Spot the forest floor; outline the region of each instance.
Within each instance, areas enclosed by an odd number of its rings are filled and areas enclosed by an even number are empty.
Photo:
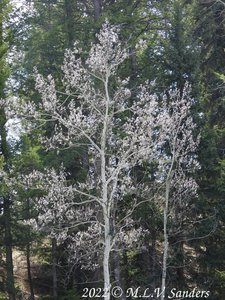
[[[21,291],[21,299],[24,300],[29,297],[30,293],[30,286],[28,278],[27,264],[27,260],[26,256],[23,251],[18,250],[14,250],[13,255],[15,280],[17,289]],[[35,299],[40,299],[40,295],[48,295],[51,290],[51,279],[48,273],[48,271],[44,270],[43,271],[43,267],[35,256],[31,256],[31,267],[32,281],[35,295]]]

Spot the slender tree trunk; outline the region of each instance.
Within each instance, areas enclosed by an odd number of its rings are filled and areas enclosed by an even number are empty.
[[[121,275],[120,258],[118,246],[116,242],[115,241],[115,245],[114,249],[115,248],[113,253],[114,269],[115,282],[116,286],[118,286],[123,289],[123,287],[122,282]],[[125,300],[126,299],[124,294],[122,294],[120,298],[121,300]]]
[[[30,245],[31,237],[31,230],[32,229],[28,228],[28,238],[26,248],[26,252],[27,270],[28,279],[30,291],[30,300],[34,300],[35,298],[33,286],[32,274],[31,269],[30,257],[31,249]],[[31,217],[30,212],[30,199],[28,198],[26,202],[26,215],[25,217],[28,221]]]
[[[153,290],[157,287],[156,282],[156,275],[157,277],[156,270],[156,261],[157,257],[156,250],[156,238],[155,231],[154,229],[154,233],[152,237],[152,254],[151,252],[152,258],[152,278],[153,278],[152,280]]]
[[[57,261],[56,256],[57,248],[56,250],[57,246],[56,239],[53,238],[52,241],[52,266],[53,282],[53,299],[56,300],[58,299],[58,293],[57,289],[58,291],[57,282]]]
[[[168,251],[169,247],[168,240],[167,226],[168,214],[169,194],[170,187],[169,180],[167,180],[166,185],[165,203],[164,212],[164,225],[163,229],[164,235],[164,240],[163,255],[162,274],[161,293],[161,298],[159,299],[163,300],[165,299],[166,281],[167,269],[167,265]]]
[[[106,143],[108,130],[109,114],[109,105],[110,101],[108,85],[108,77],[107,75],[104,83],[106,100],[104,123],[101,138],[101,169],[102,191],[102,204],[104,223],[104,244],[103,263],[104,285],[105,295],[104,300],[110,300],[110,290],[111,286],[110,281],[110,272],[109,265],[111,246],[111,231],[110,233],[111,226],[110,222],[111,212],[111,205],[108,193],[108,185],[106,177]]]
[[[28,242],[26,249],[26,255],[27,265],[28,279],[30,291],[30,300],[34,300],[35,298],[33,286],[33,283],[31,271],[30,256],[30,243]]]
[[[124,267],[125,265],[126,267],[124,271],[124,289],[127,290],[130,286],[131,278],[129,277],[131,277],[128,270],[129,270],[129,262],[126,249],[121,250],[123,251],[122,258]],[[131,300],[131,295],[128,295],[130,296],[126,297],[127,300]]]
[[[181,291],[184,287],[184,263],[185,265],[184,258],[184,242],[182,241],[178,243],[177,248],[177,260],[178,264],[177,275],[178,286]]]
[[[104,286],[105,300],[110,300],[110,290],[111,286],[110,281],[110,273],[109,264],[111,245],[110,226],[110,221],[107,212],[104,212],[105,226],[105,234],[104,232],[105,238],[104,252],[103,265],[104,282]]]
[[[6,197],[4,199],[4,215],[5,235],[5,240],[6,260],[6,275],[7,273],[6,282],[6,289],[8,294],[9,300],[16,300],[15,290],[14,279],[13,265],[12,246],[11,223],[11,213],[10,202],[10,198]]]

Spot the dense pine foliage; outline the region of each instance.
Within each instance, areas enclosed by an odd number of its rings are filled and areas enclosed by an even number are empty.
[[[224,201],[225,179],[225,108],[224,95],[225,73],[225,0],[0,0],[0,249],[0,300],[52,299],[63,300],[93,299],[97,296],[89,291],[99,291],[100,299],[136,299],[146,291],[149,299],[225,299],[225,205]],[[119,287],[125,293],[113,294],[113,287]],[[130,288],[137,291],[139,296],[130,293]]]

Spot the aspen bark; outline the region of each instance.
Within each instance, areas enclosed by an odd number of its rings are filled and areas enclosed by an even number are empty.
[[[111,246],[110,220],[111,210],[111,204],[109,199],[108,190],[108,185],[106,177],[106,150],[107,142],[106,144],[107,137],[109,113],[109,104],[110,100],[108,86],[108,80],[109,78],[107,74],[104,82],[105,94],[106,103],[105,106],[105,112],[103,128],[101,138],[101,169],[102,191],[103,212],[104,224],[104,251],[103,266],[104,282],[105,300],[110,300],[110,290],[111,286],[110,281],[110,272],[109,265]]]
[[[169,194],[169,190],[170,188],[168,180],[166,183],[166,190],[165,201],[164,214],[164,218],[163,220],[164,224],[163,228],[164,236],[163,255],[162,274],[161,293],[161,298],[159,299],[164,300],[165,298],[166,283],[167,267],[167,261],[169,244],[168,243],[167,222],[168,216],[168,212]]]
[[[110,281],[110,274],[109,263],[111,246],[110,227],[109,219],[106,213],[105,218],[105,239],[104,254],[103,265],[104,283],[104,292],[105,296],[104,299],[106,300],[110,300],[110,290],[111,286]]]

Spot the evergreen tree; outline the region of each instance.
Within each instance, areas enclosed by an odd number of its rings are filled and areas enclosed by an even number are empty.
[[[6,101],[5,86],[6,88],[6,81],[9,75],[9,71],[8,67],[6,63],[6,57],[8,50],[8,42],[6,38],[6,33],[4,29],[8,15],[8,1],[0,1],[0,68],[0,96],[1,100],[0,115],[0,139],[1,137],[0,148],[1,154],[3,158],[3,168],[4,172],[9,173],[10,169],[10,154],[9,147],[7,139],[7,132],[6,125],[7,119],[5,111]],[[13,198],[9,191],[5,187],[3,182],[1,188],[2,213],[2,217],[4,237],[4,245],[6,257],[6,290],[8,294],[9,300],[16,300],[15,287],[14,283],[13,262],[12,251],[13,247],[12,232],[12,216],[11,218],[12,210],[12,204]]]
[[[204,220],[198,228],[198,234],[203,238],[193,244],[199,254],[199,273],[192,276],[196,276],[200,286],[207,288],[210,284],[211,294],[211,299],[217,299],[224,296],[223,283],[224,261],[221,255],[221,247],[223,247],[224,215],[223,192],[223,172],[224,152],[224,91],[219,77],[215,73],[224,73],[225,68],[224,53],[225,46],[223,36],[225,32],[223,24],[225,16],[224,5],[221,1],[211,2],[213,1],[194,1],[195,13],[195,38],[198,39],[201,46],[200,61],[200,75],[199,79],[200,85],[201,105],[202,117],[200,122],[202,127],[202,140],[199,154],[202,167],[198,177],[198,181],[200,188],[200,195],[196,210],[201,213]]]

